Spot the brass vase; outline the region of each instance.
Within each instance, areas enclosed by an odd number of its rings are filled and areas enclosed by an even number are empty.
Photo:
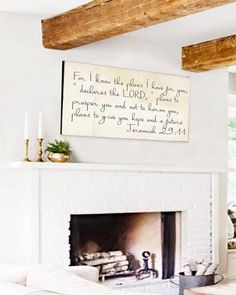
[[[68,155],[61,153],[54,153],[50,152],[47,154],[47,158],[52,162],[59,163],[63,163],[69,160],[70,159],[70,155]]]

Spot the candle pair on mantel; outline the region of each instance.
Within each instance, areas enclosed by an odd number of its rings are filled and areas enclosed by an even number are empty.
[[[43,154],[42,146],[43,142],[43,134],[42,129],[43,131],[42,116],[42,112],[39,112],[38,123],[38,157],[37,162],[43,162],[42,156]],[[29,145],[29,118],[28,111],[25,112],[24,131],[25,150],[25,154],[24,161],[29,162],[30,162],[29,155],[28,157]]]

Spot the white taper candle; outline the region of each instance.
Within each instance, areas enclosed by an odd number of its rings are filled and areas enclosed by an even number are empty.
[[[41,139],[43,138],[42,121],[42,112],[39,112],[38,127],[38,138]]]
[[[28,128],[29,130],[28,121],[28,111],[25,111],[24,127],[24,139],[29,139],[29,135],[28,130],[29,132]]]

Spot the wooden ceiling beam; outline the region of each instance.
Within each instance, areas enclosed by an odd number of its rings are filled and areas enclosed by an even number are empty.
[[[231,66],[236,64],[236,34],[231,36],[225,37],[193,45],[187,46],[182,48],[182,69],[194,72],[199,72],[211,70],[219,68]]]
[[[235,2],[236,0],[209,0],[207,1],[197,0],[112,0],[95,0],[89,3],[52,18],[48,19],[42,21],[42,25],[43,43],[44,47],[54,49],[67,49],[76,47],[97,41],[152,25],[168,21],[222,5]]]

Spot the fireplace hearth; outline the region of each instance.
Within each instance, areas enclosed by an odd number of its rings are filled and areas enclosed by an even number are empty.
[[[153,212],[149,213],[131,213],[101,214],[71,215],[70,226],[70,265],[89,265],[99,268],[100,278],[112,278],[120,276],[136,276],[139,280],[150,277],[154,278],[158,277],[164,279],[170,278],[175,272],[176,261],[180,259],[176,255],[176,250],[180,247],[179,242],[180,240],[176,233],[181,231],[175,229],[180,227],[179,218],[175,217],[181,213],[171,212]]]

